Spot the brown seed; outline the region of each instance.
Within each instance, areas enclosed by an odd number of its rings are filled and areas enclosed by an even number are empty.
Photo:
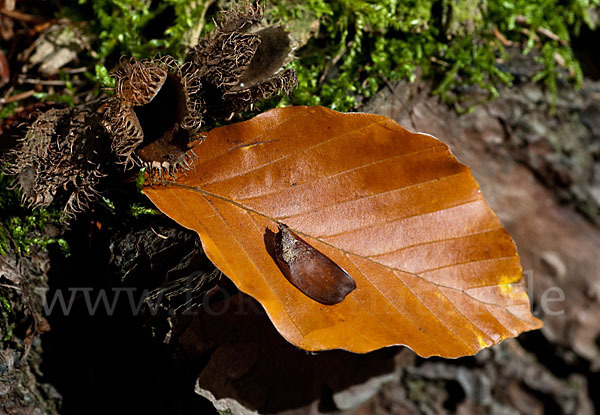
[[[350,275],[329,258],[308,244],[283,224],[279,224],[279,230],[274,239],[274,253],[279,267],[287,279],[303,293],[314,300],[326,305],[333,305],[341,302],[351,292],[356,288],[356,283]]]

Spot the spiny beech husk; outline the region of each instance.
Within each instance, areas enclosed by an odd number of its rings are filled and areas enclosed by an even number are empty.
[[[281,67],[291,59],[291,41],[282,26],[269,26],[251,31],[264,16],[261,6],[246,3],[220,15],[215,33],[200,40],[197,46],[190,50],[184,63],[180,64],[169,56],[158,59],[124,61],[123,68],[117,75],[117,85],[114,97],[106,103],[104,115],[104,125],[112,137],[112,150],[121,161],[146,166],[152,176],[157,175],[173,174],[180,168],[188,168],[191,161],[186,157],[189,142],[201,138],[198,133],[205,122],[222,121],[234,113],[251,109],[254,103],[280,93],[288,93],[298,83],[293,69],[282,71]]]
[[[202,102],[200,98],[201,83],[188,64],[180,64],[172,58],[168,56],[160,59],[139,60],[131,59],[122,65],[124,69],[116,74],[117,80],[115,95],[105,104],[103,124],[111,136],[111,149],[118,159],[126,164],[143,164],[150,168],[171,170],[182,164],[188,163],[184,156],[190,137],[194,136],[202,125]]]
[[[102,151],[109,144],[103,130],[94,114],[89,108],[77,108],[52,109],[41,114],[30,127],[15,149],[8,153],[6,158],[9,162],[8,173],[17,176],[17,185],[22,192],[23,202],[32,207],[48,206],[60,192],[65,196],[64,213],[71,214],[84,210],[97,193],[96,187],[106,172],[102,162],[110,157]]]
[[[15,174],[25,200],[32,206],[48,206],[54,199],[66,196],[65,211],[70,214],[83,210],[97,193],[97,185],[113,163],[121,163],[127,170],[135,166],[145,166],[151,178],[170,176],[193,165],[187,144],[202,138],[201,129],[205,124],[225,122],[233,113],[250,110],[254,103],[277,94],[288,93],[298,83],[294,69],[281,69],[291,58],[292,43],[283,27],[276,25],[263,27],[258,24],[263,18],[263,9],[257,4],[243,3],[220,15],[215,32],[200,40],[197,46],[191,49],[183,63],[169,56],[142,60],[123,59],[121,70],[115,74],[116,82],[115,94],[96,107],[89,105],[66,109],[53,109],[40,115],[35,122],[29,120],[27,132],[14,151],[2,156],[2,160],[10,163],[9,173]]]
[[[201,40],[190,52],[187,59],[199,72],[206,87],[206,102],[214,105],[207,106],[207,116],[218,118],[237,112],[250,109],[254,103],[280,93],[289,93],[297,84],[297,78],[294,69],[281,70],[291,60],[293,45],[287,33],[282,26],[274,25],[263,27],[257,24],[263,19],[263,9],[259,6],[246,3],[224,13],[217,23],[217,27],[213,34]]]

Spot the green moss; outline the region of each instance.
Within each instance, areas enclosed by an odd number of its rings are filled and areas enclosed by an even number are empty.
[[[116,209],[114,202],[106,196],[102,195],[100,198],[101,201],[105,208],[106,208],[113,214],[115,213]]]
[[[427,383],[424,379],[418,378],[407,381],[408,396],[409,396],[411,400],[416,401],[425,401],[428,399],[426,387],[427,387]]]
[[[42,102],[46,102],[61,103],[73,107],[75,104],[72,93],[56,94],[51,94],[44,92],[37,92],[33,94],[34,98],[35,98]]]
[[[5,255],[9,249],[14,249],[19,254],[29,254],[32,246],[46,247],[50,244],[57,244],[66,255],[69,251],[68,244],[63,238],[40,236],[49,224],[61,225],[61,213],[52,209],[37,209],[31,210],[24,208],[20,201],[20,196],[17,190],[13,188],[13,179],[0,171],[0,255]]]
[[[600,0],[507,0],[503,1],[407,0],[352,1],[348,0],[298,2],[290,0],[279,0],[277,10],[286,20],[317,18],[321,23],[318,35],[298,53],[300,59],[296,63],[300,85],[291,101],[296,104],[323,105],[340,110],[351,110],[383,86],[386,80],[414,79],[418,69],[437,84],[435,92],[448,102],[460,103],[462,91],[468,86],[476,85],[488,92],[488,98],[497,95],[497,85],[511,83],[513,77],[500,69],[499,61],[505,57],[503,46],[494,34],[494,28],[511,41],[526,44],[524,53],[538,52],[543,68],[534,78],[555,91],[558,77],[567,77],[577,86],[583,79],[580,68],[569,45],[571,36],[577,33],[582,25],[594,26],[589,7],[600,5]],[[558,36],[559,41],[537,33],[539,28]],[[564,61],[564,69],[557,65],[557,59]]]
[[[163,213],[158,210],[154,208],[143,206],[139,204],[133,204],[130,208],[130,213],[134,218],[138,218],[139,216],[146,215],[160,215]]]
[[[157,54],[169,54],[181,57],[187,45],[192,45],[204,27],[205,15],[208,7],[214,1],[188,0],[166,0],[159,2],[148,0],[79,0],[60,10],[62,15],[76,21],[85,16],[90,25],[89,30],[96,36],[92,46],[94,63],[89,66],[95,69],[86,74],[89,79],[111,89],[114,85],[114,80],[109,75],[109,69],[115,65],[121,56],[148,57]]]
[[[141,168],[138,173],[137,177],[136,178],[136,188],[138,192],[141,192],[144,184],[145,182],[145,168]]]
[[[12,102],[0,107],[0,120],[2,120],[8,118],[13,115],[18,105],[18,103],[16,102]]]
[[[445,101],[460,106],[464,89],[476,85],[486,91],[488,98],[496,96],[498,85],[512,83],[512,74],[503,71],[499,63],[506,58],[503,46],[493,33],[495,29],[509,40],[525,46],[524,53],[533,53],[544,68],[533,78],[555,91],[558,78],[567,78],[577,86],[582,80],[581,70],[569,45],[572,36],[578,33],[582,25],[595,26],[590,8],[600,6],[600,0],[464,0],[332,0],[274,0],[266,3],[267,13],[273,20],[280,16],[294,31],[307,32],[319,21],[319,30],[302,49],[296,51],[299,58],[294,64],[298,72],[299,84],[291,100],[285,99],[278,104],[322,105],[339,110],[350,111],[390,81],[405,79],[415,80],[418,72],[435,81],[435,90]],[[91,47],[95,50],[88,78],[106,87],[112,87],[114,81],[108,74],[121,56],[149,57],[159,53],[181,57],[186,47],[192,45],[200,33],[210,29],[213,15],[205,15],[212,4],[224,6],[226,2],[207,0],[169,0],[158,2],[147,0],[80,0],[63,9],[62,14],[76,20],[85,20],[96,37]],[[553,33],[559,40],[540,34],[539,29]],[[268,106],[278,105],[277,101],[270,101]]]
[[[0,314],[2,318],[0,325],[1,330],[3,333],[1,341],[9,341],[12,337],[14,326],[14,319],[12,315],[12,308],[10,302],[6,297],[0,296]]]

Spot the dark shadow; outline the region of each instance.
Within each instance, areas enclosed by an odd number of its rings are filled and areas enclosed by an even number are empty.
[[[166,143],[171,142],[186,113],[186,101],[185,92],[182,86],[182,80],[175,74],[169,73],[164,83],[157,94],[150,103],[140,106],[135,106],[134,110],[144,133],[144,146],[153,143],[154,141],[161,140]]]
[[[448,397],[443,403],[443,407],[451,413],[456,413],[459,405],[465,401],[466,395],[464,390],[458,381],[452,380],[448,380],[446,383],[446,389]]]
[[[563,413],[561,406],[556,400],[554,396],[550,393],[545,393],[539,390],[532,389],[524,383],[520,382],[519,386],[528,395],[532,397],[538,401],[542,403],[544,410],[544,414],[551,415],[559,415]]]
[[[233,398],[253,410],[267,414],[303,407],[318,400],[322,409],[335,410],[332,395],[353,385],[363,383],[375,376],[391,373],[395,367],[394,357],[398,351],[397,347],[388,348],[365,354],[356,354],[339,350],[310,353],[299,349],[286,341],[275,328],[261,306],[252,298],[242,293],[237,293],[226,299],[222,305],[212,305],[210,310],[203,310],[184,323],[185,327],[177,332],[175,340],[192,362],[211,352],[211,358],[199,375],[198,384],[219,398]]]
[[[153,334],[153,327],[143,327],[144,316],[133,313],[126,293],[121,293],[113,313],[108,313],[102,304],[94,314],[90,314],[84,296],[79,291],[67,316],[57,306],[47,318],[52,329],[41,337],[43,350],[42,381],[51,383],[63,397],[63,404],[59,411],[62,415],[85,414],[217,414],[212,405],[194,392],[197,373],[202,367],[193,366],[189,361],[180,361],[172,347],[162,344]],[[195,234],[185,238],[177,239],[182,230],[172,233],[158,221],[134,224],[118,223],[96,211],[94,218],[104,226],[99,230],[89,218],[83,217],[75,222],[66,236],[73,252],[66,258],[58,252],[53,252],[49,280],[48,299],[61,290],[68,302],[70,295],[69,289],[84,287],[92,290],[88,294],[94,302],[101,289],[106,290],[112,302],[113,289],[120,287],[135,288],[133,299],[136,304],[141,301],[144,289],[150,289],[163,280],[169,269],[181,262],[180,256],[194,249]],[[122,282],[123,272],[115,272],[115,268],[132,271],[126,280]],[[156,234],[169,235],[168,239],[159,238]],[[119,230],[129,232],[120,235]],[[174,224],[167,225],[176,228]]]
[[[580,63],[584,76],[596,80],[600,79],[600,56],[597,51],[597,46],[600,41],[600,29],[593,30],[583,24],[578,35],[572,40],[571,45],[575,53],[576,58]]]
[[[362,355],[339,350],[311,353],[299,349],[286,341],[275,328],[260,303],[239,291],[227,277],[221,277],[191,312],[172,317],[168,312],[175,304],[169,304],[156,316],[133,315],[127,296],[118,301],[113,314],[107,314],[103,306],[93,316],[88,312],[84,295],[78,295],[69,314],[54,312],[47,317],[53,330],[42,336],[44,381],[53,384],[64,399],[60,414],[187,414],[191,413],[207,415],[216,413],[208,401],[194,392],[196,382],[219,398],[234,398],[249,408],[265,414],[298,408],[319,401],[323,409],[335,410],[333,396],[337,392],[394,370],[398,348],[389,348]],[[142,289],[156,289],[167,281],[175,281],[191,269],[201,270],[209,264],[199,248],[196,234],[182,229],[167,220],[144,223],[122,223],[96,212],[93,221],[88,217],[76,220],[67,236],[73,251],[68,259],[54,252],[49,274],[50,298],[59,290],[68,293],[68,288],[89,286],[91,298],[96,299],[100,288],[109,292],[118,287],[135,287],[134,301],[139,303]],[[265,236],[266,247],[271,247],[275,233],[267,229]],[[103,226],[99,231],[94,221],[100,221]],[[198,254],[203,258],[189,259]],[[163,343],[169,337],[168,345]]]

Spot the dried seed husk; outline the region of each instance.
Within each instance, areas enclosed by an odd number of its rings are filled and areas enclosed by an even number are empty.
[[[206,119],[221,123],[234,113],[251,109],[254,103],[280,93],[289,93],[298,82],[293,69],[282,70],[282,66],[291,59],[291,42],[283,27],[274,25],[264,28],[256,26],[263,19],[263,9],[257,4],[244,2],[221,14],[214,33],[200,40],[197,46],[191,50],[183,64],[168,56],[158,59],[141,60],[129,59],[122,63],[123,68],[117,75],[117,85],[114,96],[104,106],[104,124],[112,139],[111,147],[114,154],[127,166],[138,165],[147,167],[152,176],[170,175],[191,165],[187,151],[189,142],[200,139],[198,133]]]
[[[64,213],[68,216],[83,211],[98,194],[96,188],[101,177],[106,175],[103,163],[108,158],[104,150],[107,146],[108,139],[100,125],[98,115],[89,108],[76,107],[74,108],[52,109],[41,114],[31,126],[16,148],[6,156],[10,164],[7,172],[17,177],[17,185],[22,192],[23,202],[32,207],[45,207],[58,197],[64,201]]]
[[[43,112],[55,107],[55,104],[45,102],[43,103],[37,103],[27,106],[22,110],[15,113],[11,116],[3,121],[0,126],[0,136],[2,137],[0,140],[0,160],[5,158],[5,154],[16,147],[18,142],[23,138],[32,124]]]
[[[229,117],[233,113],[249,110],[257,102],[282,93],[289,93],[297,84],[297,78],[294,69],[283,70],[284,66],[292,60],[292,42],[283,27],[279,25],[271,25],[264,27],[257,25],[263,16],[263,10],[258,4],[254,5],[247,3],[223,14],[217,24],[217,28],[211,36],[203,39],[190,52],[187,59],[198,71],[204,85],[204,100],[207,104],[205,116],[210,119],[218,120]]]
[[[291,41],[287,33],[282,26],[271,26],[262,29],[252,34],[259,37],[260,43],[248,65],[240,76],[237,88],[247,88],[255,85],[264,80],[271,78],[274,74],[278,73],[287,62],[291,53]]]
[[[200,40],[197,46],[193,48],[189,54],[188,59],[197,70],[202,80],[206,83],[222,91],[226,91],[237,86],[239,81],[252,59],[260,44],[260,38],[252,34],[241,32],[217,32],[209,38]]]
[[[228,112],[239,112],[244,111],[251,107],[257,101],[271,98],[276,93],[281,93],[289,94],[297,84],[296,72],[292,69],[287,69],[279,75],[259,83],[248,88],[233,90],[223,95],[229,100],[227,108]]]
[[[249,2],[243,1],[236,4],[232,5],[230,9],[220,12],[217,21],[218,31],[227,33],[247,30],[252,26],[261,22],[264,16],[264,10],[257,2],[253,4]]]
[[[117,79],[116,94],[122,102],[134,105],[144,105],[149,103],[158,93],[163,85],[167,77],[167,69],[161,65],[158,65],[151,61],[138,60],[131,58],[126,62],[121,63],[123,71],[116,74]]]
[[[125,64],[123,70],[117,76],[118,80],[115,96],[108,101],[104,108],[104,126],[112,137],[111,150],[124,165],[144,166],[151,170],[163,175],[165,169],[172,172],[178,168],[186,165],[187,144],[200,128],[202,123],[203,104],[201,94],[202,84],[195,69],[189,64],[180,64],[171,57],[167,56],[162,58],[139,61],[131,59]]]
[[[151,177],[163,178],[193,167],[188,143],[202,138],[201,129],[206,119],[216,122],[224,122],[234,113],[251,109],[254,103],[280,93],[289,93],[298,82],[293,69],[281,70],[291,58],[291,44],[282,26],[259,27],[264,11],[258,4],[242,2],[222,14],[213,34],[203,39],[190,52],[185,62],[180,63],[170,56],[141,60],[130,58],[122,61],[122,70],[116,74],[115,96],[103,101],[99,110],[94,106],[50,110],[40,115],[35,122],[28,118],[26,125],[31,125],[15,150],[2,155],[2,160],[10,163],[9,173],[16,175],[25,201],[33,207],[49,205],[53,200],[66,198],[64,209],[68,215],[84,210],[97,195],[97,185],[108,170],[108,166],[115,161],[128,167],[145,166]],[[21,138],[25,128],[20,123],[19,128],[8,127]],[[16,144],[12,139],[7,148]]]

